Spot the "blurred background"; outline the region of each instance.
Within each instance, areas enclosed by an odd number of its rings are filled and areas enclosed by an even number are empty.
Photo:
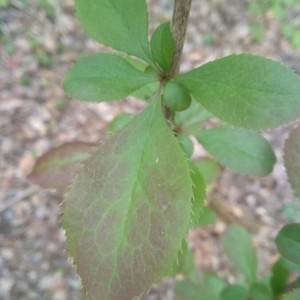
[[[60,208],[61,196],[54,191],[39,188],[27,179],[37,157],[54,147],[73,141],[97,142],[105,138],[108,124],[115,116],[123,112],[136,113],[144,107],[146,103],[130,97],[119,102],[94,104],[71,100],[62,90],[62,81],[67,70],[79,58],[88,54],[108,50],[86,36],[74,16],[74,0],[0,0],[0,300],[47,300],[84,299],[81,290],[80,281],[72,267],[65,252],[65,241],[60,222],[61,213]],[[282,62],[300,74],[300,2],[296,0],[194,0],[192,7],[181,67],[183,71],[228,54],[245,52],[262,55]],[[190,238],[199,270],[215,271],[229,281],[233,280],[231,267],[220,248],[218,238],[230,222],[241,222],[254,233],[255,243],[259,250],[260,268],[262,273],[277,259],[273,238],[283,223],[300,220],[300,205],[293,198],[282,164],[282,146],[290,126],[279,129],[268,131],[264,134],[275,148],[278,162],[272,174],[265,178],[246,178],[223,169],[210,196],[216,204],[217,220],[213,225],[191,231]],[[150,32],[158,23],[171,19],[173,0],[149,0]],[[166,279],[163,284],[153,288],[145,299],[172,299],[172,281]]]

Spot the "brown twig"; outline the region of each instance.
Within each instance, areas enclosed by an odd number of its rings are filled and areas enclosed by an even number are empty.
[[[168,78],[172,78],[175,74],[179,72],[180,65],[180,61],[184,44],[189,15],[190,10],[191,6],[192,0],[175,0],[173,12],[172,25],[172,31],[175,42],[175,50]]]

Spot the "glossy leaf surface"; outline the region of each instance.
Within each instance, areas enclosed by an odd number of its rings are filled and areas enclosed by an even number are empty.
[[[231,225],[222,237],[221,241],[224,249],[230,260],[234,265],[244,276],[248,283],[252,283],[256,280],[257,268],[257,260],[256,251],[253,245],[250,234],[243,227],[236,225]]]
[[[109,139],[88,159],[71,188],[65,200],[63,221],[67,238],[67,246],[85,286],[90,295],[97,299],[110,300],[130,300],[144,292],[155,282],[159,281],[161,277],[172,272],[177,255],[189,227],[191,211],[192,183],[186,158],[176,139],[168,126],[162,113],[160,100],[154,99],[146,109],[131,122],[118,131]]]
[[[287,260],[293,263],[294,264],[300,265],[300,223],[292,223],[294,224],[289,224],[283,227],[278,234],[275,241],[278,249],[281,255]]]
[[[293,130],[292,131],[289,136],[287,140],[286,139],[284,154],[284,162],[288,177],[290,183],[295,195],[299,198],[300,198],[300,126],[299,126]]]
[[[215,159],[217,159],[220,163],[236,172],[243,174],[255,176],[264,176],[269,174],[272,170],[276,159],[271,147],[267,141],[259,134],[245,129],[236,128],[232,128],[228,126],[223,126],[206,130],[202,130],[195,133],[197,139]]]
[[[225,122],[238,127],[261,129],[277,127],[300,117],[300,78],[291,70],[277,62],[258,56],[246,54],[228,56],[206,64],[200,67],[186,73],[178,75],[176,80],[186,85],[186,86],[192,94],[207,110],[220,119]]]
[[[94,143],[79,142],[77,141],[64,144],[58,147],[52,149],[38,158],[31,172],[28,176],[28,179],[34,183],[44,188],[56,189],[62,197],[70,185],[75,174],[79,169],[82,162],[88,158],[93,147],[98,145]]]
[[[124,58],[114,54],[103,53],[92,55],[81,60],[72,67],[67,74],[64,83],[64,87],[67,93],[76,98],[88,101],[96,102],[116,100],[124,97],[143,86],[158,80],[153,74],[143,72],[137,69]]]
[[[86,32],[92,37],[102,43],[113,48],[141,58],[149,62],[151,55],[148,40],[148,16],[146,2],[145,0],[76,0],[75,5],[77,16]]]

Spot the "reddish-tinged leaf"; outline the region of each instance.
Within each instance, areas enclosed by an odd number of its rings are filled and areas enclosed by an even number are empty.
[[[28,176],[28,179],[34,183],[44,188],[49,188],[56,189],[60,195],[63,195],[70,184],[74,175],[80,166],[79,162],[81,162],[89,157],[89,153],[93,147],[94,147],[98,144],[75,141],[75,142],[66,143],[58,147],[52,149],[41,156],[37,160],[31,172]]]
[[[88,293],[95,299],[108,300],[129,300],[147,291],[153,283],[158,282],[163,276],[171,274],[183,239],[187,233],[190,221],[191,211],[192,182],[186,157],[174,135],[169,128],[163,115],[159,99],[154,99],[144,111],[112,136],[96,150],[86,162],[76,178],[65,198],[63,221],[67,239],[67,246]]]

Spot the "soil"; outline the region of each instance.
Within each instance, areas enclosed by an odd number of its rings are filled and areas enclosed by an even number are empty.
[[[74,5],[72,0],[51,1],[25,0],[8,0],[8,4],[0,8],[0,164],[0,300],[61,300],[70,299],[79,300],[85,298],[81,291],[81,284],[65,251],[65,237],[60,221],[61,212],[60,207],[61,199],[55,191],[42,189],[30,183],[27,179],[37,157],[55,146],[74,140],[96,142],[104,139],[108,122],[121,112],[137,113],[144,107],[144,103],[131,97],[118,102],[95,104],[79,102],[69,98],[62,89],[62,81],[68,68],[83,55],[108,49],[85,36],[74,14]],[[230,282],[235,282],[234,271],[222,251],[218,239],[229,223],[249,220],[248,224],[259,224],[259,228],[252,235],[259,250],[260,272],[266,274],[271,263],[276,260],[277,255],[273,240],[279,228],[288,221],[300,218],[282,163],[282,149],[284,141],[292,125],[263,133],[274,147],[278,161],[272,174],[264,178],[247,178],[224,169],[210,198],[218,204],[220,217],[217,223],[209,228],[192,230],[190,234],[190,241],[195,252],[196,262],[200,271],[215,271]],[[193,2],[181,69],[186,70],[203,63],[229,54],[245,52],[262,55],[282,62],[300,74],[300,51],[293,48],[281,32],[281,25],[270,8],[261,15],[250,14],[248,7],[251,0],[204,0]],[[172,0],[148,0],[151,32],[157,23],[171,19]],[[173,300],[172,280],[166,279],[162,283],[154,287],[144,299],[153,300]],[[253,24],[260,24],[263,29],[263,37],[258,41],[254,39]]]

